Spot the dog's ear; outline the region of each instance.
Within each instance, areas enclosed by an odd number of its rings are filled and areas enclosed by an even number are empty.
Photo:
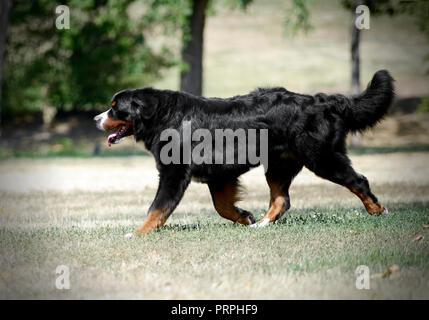
[[[136,113],[142,118],[147,120],[153,117],[155,113],[158,106],[159,101],[158,100],[154,95],[150,94],[144,94],[140,92],[135,92],[132,96],[132,104],[136,109]]]

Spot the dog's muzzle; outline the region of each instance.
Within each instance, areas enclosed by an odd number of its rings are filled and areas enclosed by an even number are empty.
[[[97,128],[103,131],[106,131],[104,127],[104,122],[106,121],[107,117],[107,112],[109,111],[106,111],[94,117],[94,120],[96,123]]]

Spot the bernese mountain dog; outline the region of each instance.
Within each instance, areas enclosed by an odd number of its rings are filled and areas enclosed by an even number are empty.
[[[346,137],[349,132],[363,131],[379,122],[387,112],[394,98],[393,78],[386,69],[376,72],[365,91],[356,96],[349,97],[339,94],[328,95],[321,93],[310,95],[291,92],[282,87],[260,88],[247,94],[224,99],[195,96],[184,92],[147,88],[122,90],[114,95],[109,109],[94,118],[99,129],[112,132],[107,139],[108,145],[119,143],[125,137],[133,135],[136,141],[142,141],[149,152],[153,154],[159,174],[158,190],[144,222],[133,234],[145,234],[163,225],[180,201],[191,180],[196,180],[207,184],[216,210],[222,217],[241,224],[260,227],[276,221],[290,208],[289,188],[294,178],[304,166],[320,177],[346,187],[360,199],[369,214],[387,214],[387,210],[370,190],[368,180],[352,168],[346,149]],[[185,122],[190,123],[192,132],[203,129],[211,133],[218,129],[247,130],[254,129],[268,132],[267,145],[256,147],[259,153],[265,150],[268,154],[265,175],[270,191],[269,208],[264,217],[257,222],[251,213],[235,206],[240,194],[239,176],[261,163],[251,162],[246,153],[246,161],[223,163],[215,160],[215,152],[207,152],[205,162],[183,161],[166,163],[162,158],[163,149],[170,141],[163,136],[167,129],[183,133]],[[183,153],[187,137],[181,135],[177,143]],[[235,157],[242,144],[234,139]],[[199,142],[191,140],[192,147]]]

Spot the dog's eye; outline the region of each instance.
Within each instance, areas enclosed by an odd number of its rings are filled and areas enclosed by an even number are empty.
[[[115,100],[111,102],[111,106],[114,107],[116,105],[116,101]]]

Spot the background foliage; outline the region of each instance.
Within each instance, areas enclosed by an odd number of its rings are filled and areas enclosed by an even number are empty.
[[[60,30],[55,27],[55,8],[59,3],[51,0],[37,0],[33,1],[17,0],[13,2],[7,43],[3,87],[3,104],[4,116],[15,116],[31,110],[40,109],[44,103],[61,109],[72,110],[82,110],[103,103],[120,87],[131,87],[147,83],[159,74],[161,69],[172,64],[172,54],[165,45],[156,52],[146,44],[144,31],[150,29],[156,19],[157,7],[147,6],[148,12],[144,19],[133,19],[130,14],[132,0],[87,0],[83,1],[71,0],[62,2],[70,7],[70,30]]]
[[[185,70],[188,66],[181,61],[178,48],[189,40],[190,34],[188,20],[192,13],[192,0],[65,0],[60,3],[70,7],[70,30],[59,30],[55,28],[55,8],[59,2],[52,0],[13,0],[7,39],[2,86],[2,118],[11,118],[26,114],[30,111],[42,110],[44,106],[52,106],[60,110],[87,110],[101,107],[118,88],[147,86],[159,78],[162,70],[178,65],[180,70]],[[429,1],[419,0],[404,2],[394,0],[364,1],[370,8],[371,14],[386,15],[408,14],[413,16],[416,23],[429,39]],[[304,0],[291,0],[289,9],[284,12],[284,30],[287,35],[295,35],[299,30],[307,31],[313,28],[308,2]],[[219,6],[245,10],[254,0],[223,0],[210,2],[206,14],[215,15]],[[350,10],[354,0],[339,0],[345,9]],[[151,42],[146,39],[153,35],[157,40]]]

